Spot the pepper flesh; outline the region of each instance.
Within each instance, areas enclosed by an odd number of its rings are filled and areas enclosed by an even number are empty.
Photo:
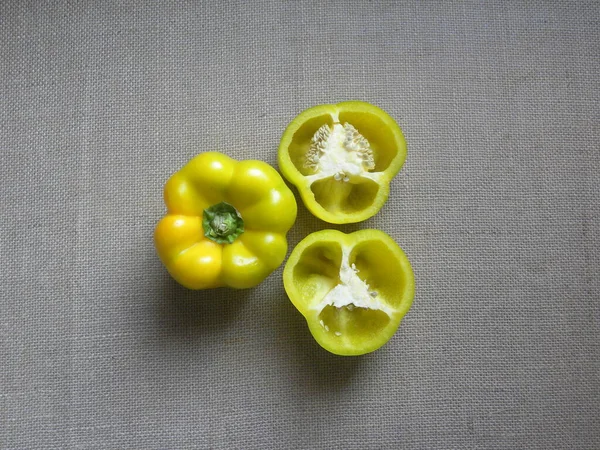
[[[352,223],[365,220],[377,213],[389,197],[389,183],[405,162],[407,152],[405,139],[399,126],[386,112],[366,102],[350,101],[336,104],[316,106],[304,111],[291,122],[283,134],[278,151],[279,168],[287,180],[296,186],[306,207],[318,218],[331,223]]]
[[[292,303],[305,318],[311,333],[320,346],[334,354],[348,356],[369,353],[381,347],[393,336],[412,303],[415,287],[413,271],[405,254],[390,236],[379,230],[366,229],[349,234],[334,230],[324,230],[310,234],[294,248],[285,266],[283,276],[285,290]]]
[[[154,240],[158,255],[172,277],[185,287],[192,289],[203,289],[221,287],[247,288],[257,285],[282,263],[287,252],[286,234],[296,220],[297,206],[294,196],[277,171],[265,162],[252,160],[238,162],[219,152],[206,152],[195,157],[180,170],[171,176],[164,187],[164,198],[167,208],[167,214],[156,226]],[[216,225],[216,229],[207,231],[208,224]],[[240,223],[229,223],[238,219]],[[224,216],[215,218],[216,213]]]

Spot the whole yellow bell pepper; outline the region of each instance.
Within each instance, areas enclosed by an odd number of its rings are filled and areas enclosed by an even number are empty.
[[[366,229],[348,234],[335,230],[324,230],[310,234],[294,248],[285,266],[283,275],[284,287],[292,303],[305,318],[311,333],[317,342],[329,352],[340,355],[361,355],[379,349],[393,336],[412,303],[415,290],[414,275],[409,261],[404,253],[391,237],[379,230]]]
[[[360,101],[349,101],[336,104],[315,106],[299,114],[289,125],[282,136],[278,152],[279,168],[288,181],[296,186],[306,207],[318,218],[331,223],[352,223],[365,220],[377,213],[388,198],[390,181],[398,173],[405,161],[407,150],[403,133],[392,117],[376,106]]]
[[[262,281],[283,262],[287,251],[286,233],[296,221],[297,207],[294,196],[277,171],[265,162],[252,160],[238,162],[221,153],[207,152],[195,157],[167,181],[163,192],[168,214],[156,225],[154,237],[156,249],[161,260],[174,279],[189,289],[204,289],[225,286],[236,288],[247,288],[255,286]]]

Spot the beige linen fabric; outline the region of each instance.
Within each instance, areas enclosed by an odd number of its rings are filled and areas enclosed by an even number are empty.
[[[600,2],[361,1],[47,2],[3,1],[0,7],[0,193],[2,197],[0,299],[0,448],[10,449],[185,449],[367,449],[600,448],[600,205]],[[157,259],[152,242],[153,227],[164,212],[161,189],[167,177],[200,151],[219,150],[239,159],[258,158],[275,166],[278,141],[288,122],[308,106],[350,99],[366,100],[387,110],[404,129],[410,151],[404,169],[392,182],[390,199],[378,215],[362,224],[332,227],[311,216],[303,205],[289,237],[290,248],[310,232],[326,228],[378,228],[388,233],[403,247],[413,264],[418,288],[413,307],[394,338],[379,351],[361,358],[339,358],[317,346],[283,290],[280,268],[255,290],[190,292],[173,283]]]

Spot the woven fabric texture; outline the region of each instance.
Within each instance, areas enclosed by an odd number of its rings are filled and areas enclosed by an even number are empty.
[[[0,5],[0,258],[0,449],[271,449],[513,449],[600,449],[600,2],[360,1],[37,2],[4,0]],[[187,291],[171,280],[156,256],[152,240],[153,228],[165,211],[161,190],[167,178],[193,156],[208,149],[222,151],[237,159],[260,159],[277,167],[277,145],[286,126],[300,111],[315,105],[357,98],[380,106],[400,123],[410,149],[403,171],[392,181],[390,198],[377,216],[356,225],[331,226],[313,217],[299,201],[298,219],[288,236],[290,249],[310,232],[332,227],[347,232],[370,227],[388,232],[406,252],[415,270],[417,289],[413,307],[390,342],[377,352],[358,358],[335,357],[321,349],[286,296],[279,269],[254,290]]]

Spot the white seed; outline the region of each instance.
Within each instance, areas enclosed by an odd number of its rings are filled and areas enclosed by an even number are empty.
[[[324,321],[323,320],[319,320],[321,321],[319,322],[322,327],[324,327]]]
[[[367,170],[372,170],[375,166],[372,149],[370,147],[369,143],[358,131],[355,127],[348,123],[343,124],[345,134],[344,147],[349,151],[355,152],[362,156],[363,164]]]
[[[324,124],[314,135],[310,147],[305,157],[304,166],[312,170],[317,170],[320,159],[323,154],[325,150],[325,145],[330,136],[331,130],[327,124]]]
[[[342,333],[338,331],[337,330],[334,334],[337,336],[341,336]]]
[[[329,328],[326,324],[324,327],[326,331],[329,331]]]

